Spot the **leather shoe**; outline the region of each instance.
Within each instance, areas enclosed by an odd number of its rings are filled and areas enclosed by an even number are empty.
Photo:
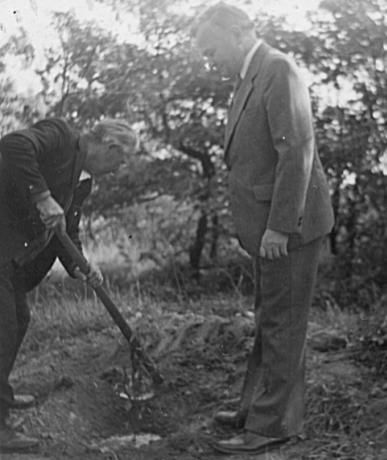
[[[234,428],[239,429],[243,427],[245,422],[246,417],[238,411],[218,411],[214,416],[214,420],[219,423],[224,425],[228,425]]]
[[[36,404],[36,400],[34,396],[33,395],[25,394],[15,394],[12,402],[10,406],[9,405],[10,409],[14,409],[19,410],[30,408]]]
[[[39,443],[36,438],[28,437],[22,434],[15,431],[9,427],[5,426],[0,428],[0,452],[7,453],[21,453],[31,451],[37,448]]]
[[[212,443],[213,448],[221,453],[230,454],[258,454],[267,452],[279,445],[288,441],[290,438],[277,438],[265,437],[252,432],[247,432],[247,431],[242,434],[226,440],[223,440]]]

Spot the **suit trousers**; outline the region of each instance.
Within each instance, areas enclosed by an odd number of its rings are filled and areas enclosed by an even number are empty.
[[[316,280],[319,256],[321,250],[323,238],[319,238],[309,243],[290,251],[288,256],[273,260],[257,258],[254,264],[256,287],[255,303],[256,315],[256,328],[255,341],[247,365],[240,406],[240,414],[246,417],[245,429],[264,436],[281,438],[293,436],[302,433],[304,412],[305,346],[309,310]]]
[[[15,362],[17,354],[27,330],[30,319],[30,314],[25,291],[17,275],[17,271],[11,262],[0,267],[0,425],[4,424],[9,412],[9,407],[12,402],[14,397],[13,390],[9,382],[9,377]]]

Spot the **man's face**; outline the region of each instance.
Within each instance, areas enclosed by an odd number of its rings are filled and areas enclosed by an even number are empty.
[[[97,175],[102,175],[110,173],[115,172],[124,164],[125,160],[125,155],[122,150],[122,146],[112,143],[96,143],[92,142],[94,143],[89,144],[90,153],[93,158],[93,174]]]
[[[199,27],[196,36],[196,43],[201,53],[212,68],[216,68],[223,77],[228,78],[236,76],[242,67],[244,57],[240,41],[237,33],[231,32],[227,32],[219,27],[209,23],[205,23]]]

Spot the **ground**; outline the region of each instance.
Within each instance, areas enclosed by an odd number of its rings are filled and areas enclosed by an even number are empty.
[[[164,383],[154,389],[153,397],[143,400],[130,399],[131,360],[128,346],[104,310],[94,304],[93,321],[83,322],[80,327],[66,328],[64,318],[58,308],[50,318],[57,316],[57,321],[42,322],[39,318],[39,301],[35,320],[19,357],[12,381],[19,392],[27,391],[37,396],[37,407],[12,414],[12,423],[21,430],[40,439],[39,451],[22,455],[3,454],[1,460],[60,460],[65,459],[110,460],[180,460],[232,458],[216,454],[211,447],[210,440],[230,436],[231,432],[213,423],[212,416],[217,409],[234,406],[240,387],[247,355],[253,340],[253,317],[249,309],[251,298],[201,298],[189,304],[185,301],[166,302],[154,303],[143,299],[125,316],[138,330],[139,336],[164,376]],[[383,379],[372,368],[360,363],[343,327],[350,328],[349,323],[332,314],[329,327],[325,312],[313,311],[311,317],[308,340],[308,409],[305,434],[302,438],[268,454],[253,457],[265,460],[330,460],[334,458],[345,460],[385,460],[387,456],[387,388]],[[252,457],[232,456],[236,460]]]

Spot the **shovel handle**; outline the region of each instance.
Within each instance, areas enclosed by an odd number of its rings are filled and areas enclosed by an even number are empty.
[[[97,286],[99,287],[93,288],[99,298],[122,333],[129,343],[131,349],[137,356],[151,376],[154,382],[158,384],[163,382],[163,378],[150,358],[143,350],[140,343],[119,310],[110,297],[106,290],[103,286]],[[69,255],[79,268],[82,273],[86,275],[89,273],[90,269],[89,263],[68,235],[67,233],[64,233],[59,230],[56,230],[56,235],[66,250]]]
[[[90,265],[87,260],[79,250],[75,244],[68,235],[67,233],[61,232],[58,228],[55,232],[57,237],[60,241],[64,247],[74,263],[78,266],[81,272],[86,275],[90,272]]]

